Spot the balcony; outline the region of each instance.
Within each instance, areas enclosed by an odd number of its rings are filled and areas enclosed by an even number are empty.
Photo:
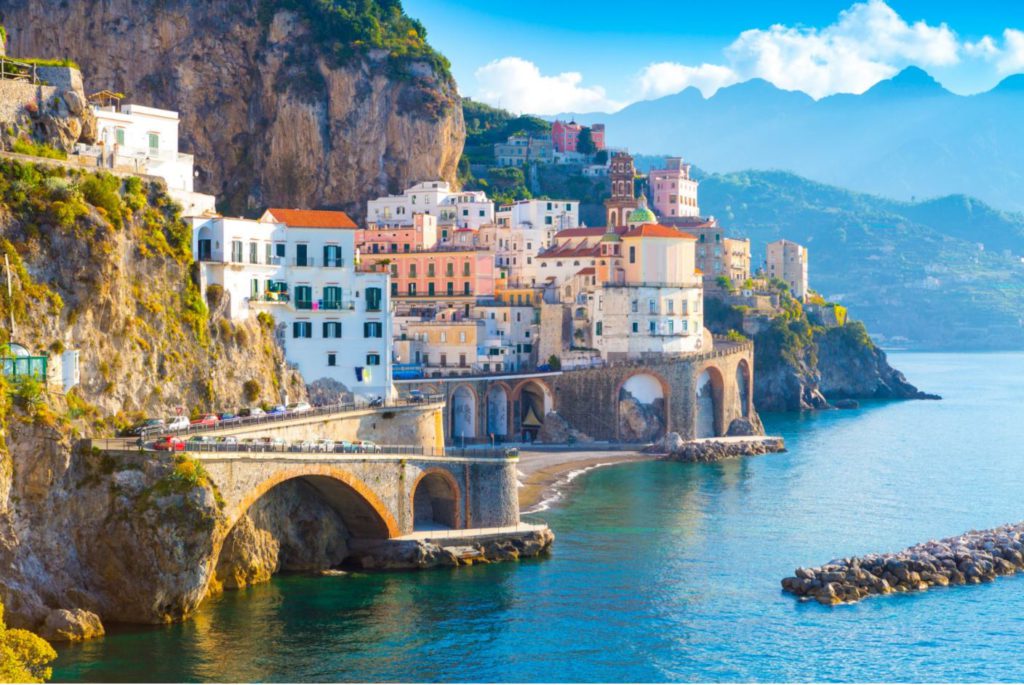
[[[355,302],[351,300],[340,300],[328,301],[318,300],[314,309],[327,310],[342,310],[351,311],[355,310]]]
[[[345,266],[344,259],[340,257],[330,258],[324,260],[324,267],[329,268],[341,268]]]
[[[302,268],[315,268],[315,259],[308,257],[303,259],[301,258],[294,258],[289,262],[289,266],[293,267]]]

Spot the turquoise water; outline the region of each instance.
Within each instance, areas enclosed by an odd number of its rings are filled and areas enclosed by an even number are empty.
[[[894,364],[923,389],[944,395],[945,401],[874,404],[856,411],[764,416],[769,431],[785,435],[790,452],[704,466],[658,463],[627,464],[593,471],[573,482],[565,502],[541,515],[557,532],[555,551],[547,560],[406,574],[357,574],[325,578],[291,576],[210,602],[187,624],[117,633],[102,640],[61,650],[56,680],[121,681],[807,681],[1017,681],[1024,672],[1024,578],[1004,578],[992,584],[873,599],[855,605],[829,608],[798,602],[779,591],[779,580],[799,565],[817,564],[842,555],[895,550],[928,539],[1024,519],[1024,460],[1021,448],[1024,354],[892,354]]]

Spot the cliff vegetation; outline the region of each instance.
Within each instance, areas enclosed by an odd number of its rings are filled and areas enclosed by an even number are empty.
[[[56,653],[46,641],[30,632],[22,629],[8,628],[4,621],[4,607],[0,601],[0,683],[42,683],[48,681],[53,671],[49,665],[56,657]]]

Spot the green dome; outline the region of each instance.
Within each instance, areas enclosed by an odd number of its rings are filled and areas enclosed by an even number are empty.
[[[629,214],[627,221],[628,224],[636,224],[657,223],[657,217],[653,212],[644,205],[638,207]]]

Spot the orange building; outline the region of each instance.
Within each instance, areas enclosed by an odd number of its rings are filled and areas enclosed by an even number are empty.
[[[474,300],[480,297],[493,297],[495,287],[495,270],[493,253],[485,250],[471,249],[435,249],[374,255],[363,255],[362,269],[369,271],[389,271],[391,275],[391,293],[399,302],[412,299],[440,299]]]

